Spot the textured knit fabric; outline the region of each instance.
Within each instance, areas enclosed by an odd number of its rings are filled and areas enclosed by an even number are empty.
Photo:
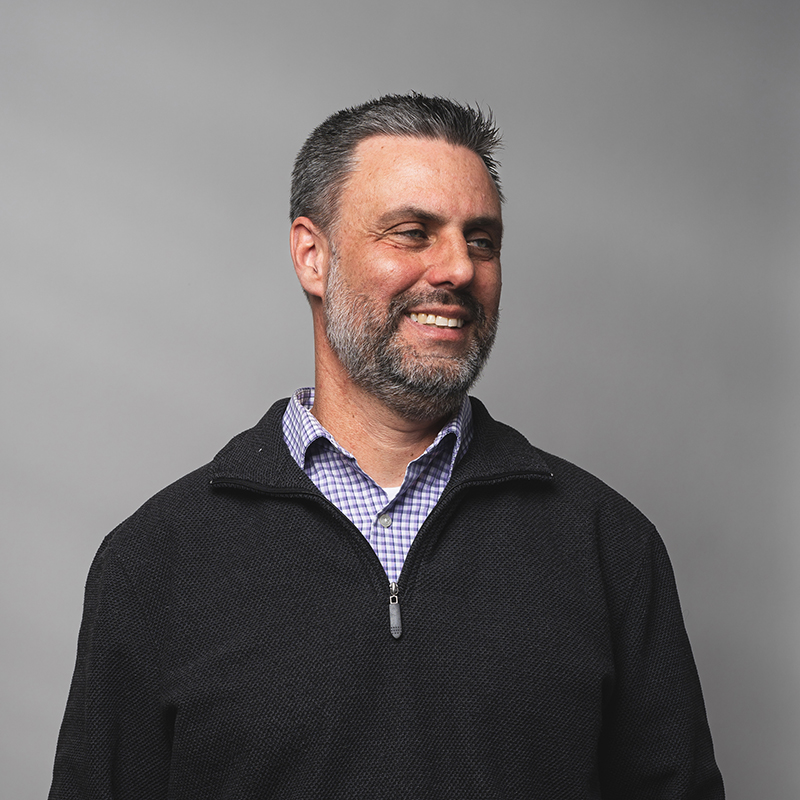
[[[448,481],[457,458],[466,451],[472,437],[472,421],[471,404],[466,397],[456,418],[445,425],[425,452],[409,464],[398,493],[392,498],[359,467],[353,455],[343,449],[311,413],[314,397],[314,388],[298,389],[290,400],[283,417],[283,434],[291,455],[325,496],[360,530],[377,554],[390,581],[396,581],[410,546],[420,527],[439,499]]]
[[[352,523],[326,499],[290,456],[280,428],[286,401],[280,402],[255,427],[235,438],[211,463],[163,490],[106,538],[90,570],[77,663],[55,759],[51,800],[220,800],[224,798],[542,798],[548,800],[719,800],[723,795],[697,678],[664,545],[649,522],[626,501],[584,471],[532,448],[521,435],[494,420],[473,400],[474,440],[410,548],[399,582],[402,636],[391,635],[386,575],[373,550]]]

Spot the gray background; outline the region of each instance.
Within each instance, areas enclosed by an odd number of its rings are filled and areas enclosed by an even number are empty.
[[[385,92],[419,90],[492,106],[506,135],[503,170],[507,196],[503,320],[495,355],[476,391],[496,416],[518,427],[535,443],[581,464],[626,495],[657,523],[672,555],[729,797],[795,800],[799,795],[800,655],[797,604],[799,493],[798,255],[800,250],[798,8],[797,0],[543,0],[539,2],[308,2],[30,1],[4,5],[0,27],[1,374],[2,610],[2,797],[43,797],[72,669],[85,573],[102,536],[157,489],[209,459],[234,433],[253,424],[273,400],[312,380],[310,318],[287,256],[287,197],[290,162],[308,131],[332,111]]]

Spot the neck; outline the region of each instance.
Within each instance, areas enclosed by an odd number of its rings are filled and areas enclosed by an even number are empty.
[[[312,413],[346,450],[353,454],[362,470],[379,485],[385,487],[398,486],[402,483],[408,463],[420,456],[434,440],[449,418],[419,420],[406,418],[394,411],[362,388],[318,369],[316,377],[315,398]]]

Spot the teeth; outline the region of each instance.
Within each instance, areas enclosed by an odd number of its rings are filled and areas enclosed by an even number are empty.
[[[433,325],[439,327],[461,328],[464,324],[464,320],[460,318],[448,318],[431,314],[418,313],[412,313],[408,316],[414,321],[426,325]]]

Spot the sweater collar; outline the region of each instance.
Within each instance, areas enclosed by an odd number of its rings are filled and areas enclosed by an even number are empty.
[[[269,491],[317,491],[315,486],[292,457],[283,438],[282,420],[289,398],[276,401],[256,426],[234,437],[217,455],[211,464],[211,484],[222,484],[229,482],[243,483]],[[450,484],[481,482],[516,478],[536,478],[548,480],[553,477],[541,453],[528,442],[523,435],[512,428],[493,419],[479,399],[471,398],[474,429],[473,440],[465,455],[456,465]]]

